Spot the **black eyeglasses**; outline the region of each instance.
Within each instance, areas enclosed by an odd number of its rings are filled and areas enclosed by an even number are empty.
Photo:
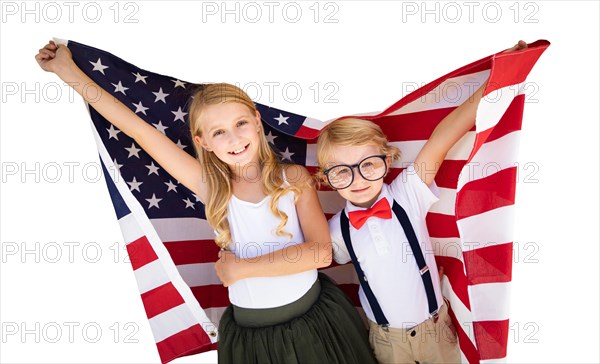
[[[375,181],[384,177],[387,169],[386,155],[376,155],[363,158],[358,164],[348,165],[343,164],[334,166],[324,171],[324,173],[331,187],[337,190],[344,189],[350,186],[354,179],[354,168],[357,168],[363,179],[370,181]]]

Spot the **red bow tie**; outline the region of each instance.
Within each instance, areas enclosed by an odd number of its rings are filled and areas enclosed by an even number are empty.
[[[356,229],[360,229],[369,218],[373,216],[378,217],[384,219],[390,219],[392,216],[390,206],[388,200],[385,198],[383,198],[370,208],[363,210],[349,212],[349,219],[352,225]]]

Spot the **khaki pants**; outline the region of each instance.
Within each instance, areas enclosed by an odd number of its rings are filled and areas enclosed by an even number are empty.
[[[436,323],[429,319],[410,329],[384,328],[369,320],[369,340],[379,363],[460,363],[460,354],[456,332],[447,311],[447,306],[444,302],[439,311],[439,317]]]

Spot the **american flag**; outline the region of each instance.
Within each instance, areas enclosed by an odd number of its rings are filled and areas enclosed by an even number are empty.
[[[512,232],[517,174],[517,154],[525,96],[523,82],[550,42],[540,39],[519,52],[494,54],[460,68],[412,92],[382,112],[359,115],[380,125],[392,143],[402,150],[402,159],[394,164],[387,178],[388,183],[412,162],[436,126],[446,115],[463,102],[489,77],[488,84],[477,111],[476,125],[448,153],[435,179],[440,191],[440,201],[434,205],[427,216],[427,223],[438,265],[444,266],[443,293],[450,303],[450,315],[457,329],[463,362],[471,363],[493,361],[506,357],[509,325],[509,304],[512,261]],[[229,303],[227,289],[222,286],[214,271],[218,250],[213,240],[214,232],[205,219],[204,208],[196,196],[172,177],[131,139],[96,112],[91,102],[88,106],[104,175],[127,248],[144,306],[162,363],[184,356],[216,349],[218,321]],[[194,91],[201,85],[143,70],[107,52],[72,41],[63,41],[71,50],[75,63],[105,91],[109,92],[191,155],[195,155],[188,128],[187,107]],[[315,142],[320,130],[332,120],[325,122],[263,105],[256,104],[262,116],[267,138],[283,158],[307,166],[310,171],[316,171]],[[321,270],[332,277],[362,311],[358,298],[358,282],[351,264],[334,265]],[[337,193],[322,186],[319,195],[324,210],[329,218],[345,205]]]

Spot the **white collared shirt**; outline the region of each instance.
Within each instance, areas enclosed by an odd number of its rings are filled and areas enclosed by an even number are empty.
[[[370,286],[391,326],[396,328],[411,327],[429,319],[428,303],[421,276],[407,238],[398,219],[392,211],[392,219],[385,219],[370,217],[358,231],[350,224],[350,232],[353,248]],[[430,270],[438,307],[443,303],[437,267],[426,224],[425,217],[432,205],[439,200],[439,192],[434,182],[429,188],[418,176],[412,163],[398,175],[390,185],[384,184],[381,192],[375,203],[383,198],[387,199],[391,207],[394,200],[404,208],[414,229],[426,262]],[[342,237],[339,212],[328,221],[334,248],[334,259],[338,264],[350,263],[351,259]],[[371,321],[376,321],[362,287],[359,290],[359,298],[367,316]],[[364,210],[347,201],[345,210],[347,215],[350,211]]]

